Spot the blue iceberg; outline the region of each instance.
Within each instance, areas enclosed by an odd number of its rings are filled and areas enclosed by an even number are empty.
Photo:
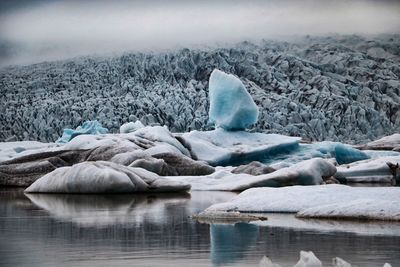
[[[226,130],[242,130],[247,128],[251,125],[256,123],[258,118],[258,108],[243,84],[238,78],[234,76],[215,69],[212,73],[209,80],[209,94],[210,100],[209,121],[215,124],[216,127],[220,127]]]
[[[103,127],[102,126],[97,120],[93,120],[95,121],[86,121],[81,125],[83,126],[79,126],[75,129],[76,130],[67,128],[68,129],[64,129],[63,134],[56,142],[59,143],[67,143],[74,138],[79,135],[87,134],[94,135],[100,134],[104,134],[108,133],[108,129]]]
[[[350,146],[342,144],[337,144],[335,147],[334,152],[336,160],[339,165],[346,164],[347,164],[358,161],[368,159],[370,158],[367,154],[357,149],[353,148]]]

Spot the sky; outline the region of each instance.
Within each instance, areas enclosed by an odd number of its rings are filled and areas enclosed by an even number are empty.
[[[338,0],[334,1],[322,0],[246,0],[212,0],[195,1],[185,0],[156,1],[144,0],[112,0],[0,0],[0,65],[17,64],[27,64],[50,60],[63,59],[82,55],[101,54],[129,51],[154,51],[187,47],[212,46],[238,42],[246,40],[255,41],[263,39],[285,38],[291,36],[342,34],[367,34],[396,33],[400,31],[400,1],[392,0]]]

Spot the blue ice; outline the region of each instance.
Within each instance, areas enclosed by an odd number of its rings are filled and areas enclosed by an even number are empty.
[[[210,100],[209,121],[215,124],[216,127],[220,127],[226,130],[243,130],[256,123],[258,118],[258,108],[242,82],[235,76],[215,69],[212,73],[209,80],[209,96]]]
[[[108,133],[108,129],[103,127],[102,126],[97,120],[93,120],[95,121],[86,121],[81,125],[83,126],[79,126],[75,129],[76,130],[67,128],[68,129],[64,129],[63,134],[56,142],[59,143],[67,143],[75,137],[79,135],[88,134],[94,135],[99,134],[104,134]]]

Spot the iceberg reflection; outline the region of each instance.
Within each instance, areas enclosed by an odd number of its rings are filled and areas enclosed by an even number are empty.
[[[235,262],[240,260],[245,257],[246,252],[251,250],[251,247],[256,245],[257,238],[259,234],[259,226],[253,224],[243,223],[237,223],[233,225],[223,224],[210,224],[211,246],[211,257],[213,265],[218,266],[224,265]]]
[[[117,224],[138,224],[142,223],[146,220],[150,220],[155,223],[162,223],[168,214],[169,207],[187,203],[190,199],[190,194],[155,194],[148,195],[144,194],[136,195],[123,194],[115,195],[87,195],[65,194],[25,194],[36,206],[47,211],[53,218],[63,221],[75,223],[82,227],[104,227]]]

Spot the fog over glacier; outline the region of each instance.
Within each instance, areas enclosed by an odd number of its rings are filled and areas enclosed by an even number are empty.
[[[81,55],[133,51],[147,52],[186,47],[192,48],[205,45],[214,46],[246,40],[255,41],[265,38],[286,38],[308,34],[315,35],[325,35],[334,33],[345,34],[373,34],[397,32],[400,27],[400,3],[396,1],[373,1],[359,0],[321,1],[317,0],[299,1],[280,1],[276,0],[264,1],[253,0],[249,1],[184,1],[180,0],[168,1],[89,1],[65,0],[11,1],[7,0],[0,3],[0,65],[36,63],[47,60],[63,59]]]

